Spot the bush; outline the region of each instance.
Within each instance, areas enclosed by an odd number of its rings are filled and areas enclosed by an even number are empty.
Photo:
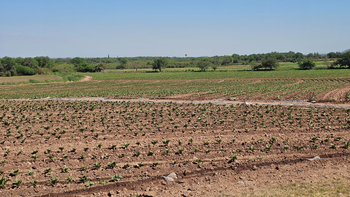
[[[116,69],[125,69],[125,66],[121,64],[117,66],[116,65]]]
[[[277,59],[273,58],[269,58],[267,59],[263,59],[261,64],[258,64],[254,61],[250,62],[250,63],[252,70],[256,71],[259,70],[263,69],[268,70],[272,70],[278,68],[279,65]]]
[[[341,68],[346,67],[350,68],[350,51],[347,52],[342,54],[340,59],[339,59],[332,64],[331,68],[335,68],[334,67],[339,65],[340,67]]]
[[[35,74],[35,70],[29,67],[20,65],[16,65],[15,68],[18,75],[33,75]]]
[[[66,72],[70,72],[75,71],[75,68],[73,64],[55,64],[52,69],[53,72],[61,72],[59,71]]]
[[[299,62],[298,64],[300,69],[304,70],[308,70],[313,69],[316,65],[312,60],[308,59],[304,60],[303,62]]]

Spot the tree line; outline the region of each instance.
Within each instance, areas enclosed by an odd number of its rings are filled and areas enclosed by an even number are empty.
[[[71,58],[59,58],[51,59],[48,57],[29,57],[25,58],[19,57],[15,58],[7,57],[0,58],[0,76],[12,76],[23,75],[44,74],[61,71],[68,72],[76,71],[79,72],[100,72],[107,68],[111,68],[122,69],[129,68],[137,70],[140,68],[152,68],[156,71],[160,71],[164,68],[173,68],[198,67],[201,71],[205,71],[211,67],[214,71],[219,66],[224,66],[237,64],[250,65],[253,70],[271,70],[275,69],[279,66],[279,62],[297,62],[300,69],[311,69],[315,67],[314,61],[323,60],[329,68],[350,68],[350,51],[344,53],[336,52],[331,52],[327,54],[310,53],[306,55],[299,52],[294,52],[290,51],[285,53],[274,52],[262,54],[257,54],[243,55],[235,54],[224,56],[202,57],[134,57],[112,58],[107,57],[99,58],[83,58],[79,57]],[[329,60],[333,60],[333,63],[329,64]]]
[[[66,63],[58,62],[54,59],[51,59],[48,57],[39,56],[34,58],[30,57],[25,58],[19,57],[15,58],[7,57],[0,58],[0,77],[13,76],[29,75],[40,74],[48,74],[51,72],[60,72],[58,71],[69,72],[75,71],[82,72],[99,72],[105,69],[107,67],[102,63],[97,63],[93,64],[89,63],[83,58],[75,57],[77,58],[70,59],[70,61]]]

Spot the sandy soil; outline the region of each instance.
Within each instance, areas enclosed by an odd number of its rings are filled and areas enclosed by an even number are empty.
[[[91,76],[85,76],[85,78],[81,80],[80,81],[80,82],[84,82],[91,81],[93,77]]]

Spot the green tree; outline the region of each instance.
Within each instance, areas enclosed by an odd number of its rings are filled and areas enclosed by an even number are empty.
[[[72,64],[77,68],[78,68],[83,65],[86,65],[87,63],[85,59],[84,58],[76,57],[71,60],[70,61],[71,65]]]
[[[25,60],[21,57],[17,57],[15,60],[16,64],[22,65],[24,61]]]
[[[209,60],[209,58],[204,58],[200,60],[199,60],[197,64],[197,65],[203,73],[204,72],[205,72],[207,68],[211,66],[212,64]]]
[[[342,54],[340,59],[338,59],[335,63],[334,61],[334,65],[339,65],[341,67],[346,67],[350,68],[350,51],[347,52]]]
[[[5,57],[1,59],[1,63],[4,71],[4,74],[2,75],[9,76],[15,76],[17,75],[15,67],[16,64],[15,59],[5,56]]]
[[[298,60],[304,59],[304,55],[301,53],[299,52],[295,54],[295,59]]]
[[[128,59],[126,58],[120,58],[118,59],[119,61],[119,66],[118,64],[117,69],[125,69],[128,63]]]
[[[168,61],[167,58],[161,57],[156,59],[155,59],[153,63],[153,65],[152,65],[154,70],[159,70],[160,73],[162,71],[160,70],[168,65]]]
[[[263,59],[262,62],[261,67],[262,65],[262,68],[268,69],[270,70],[278,68],[279,65],[277,59],[273,58],[266,58],[268,59]]]
[[[313,69],[316,65],[312,60],[308,59],[304,60],[303,62],[299,62],[298,64],[300,69],[304,70],[308,70]]]
[[[221,65],[227,65],[232,64],[234,59],[233,58],[232,56],[225,56],[225,57],[222,62]]]
[[[52,68],[54,66],[53,63],[53,61],[48,57],[41,56],[33,58],[38,62],[38,66],[41,68]]]
[[[138,68],[140,68],[142,66],[142,62],[140,61],[133,61],[129,62],[129,67],[135,69],[137,72]]]
[[[38,68],[38,62],[33,58],[25,58],[22,64],[24,66],[26,66],[34,69],[37,68]]]

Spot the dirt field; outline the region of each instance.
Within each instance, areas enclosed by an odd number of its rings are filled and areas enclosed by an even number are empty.
[[[297,187],[290,184],[320,184],[328,181],[342,181],[346,184],[349,177],[349,137],[348,126],[350,110],[328,106],[319,108],[302,106],[263,105],[222,105],[223,103],[130,102],[124,101],[102,102],[97,101],[62,101],[53,100],[11,101],[0,101],[0,108],[2,112],[0,125],[1,139],[0,171],[5,182],[0,190],[4,196],[163,196],[225,196],[276,195],[285,196],[282,190],[275,187]],[[166,177],[173,172],[176,176]]]

